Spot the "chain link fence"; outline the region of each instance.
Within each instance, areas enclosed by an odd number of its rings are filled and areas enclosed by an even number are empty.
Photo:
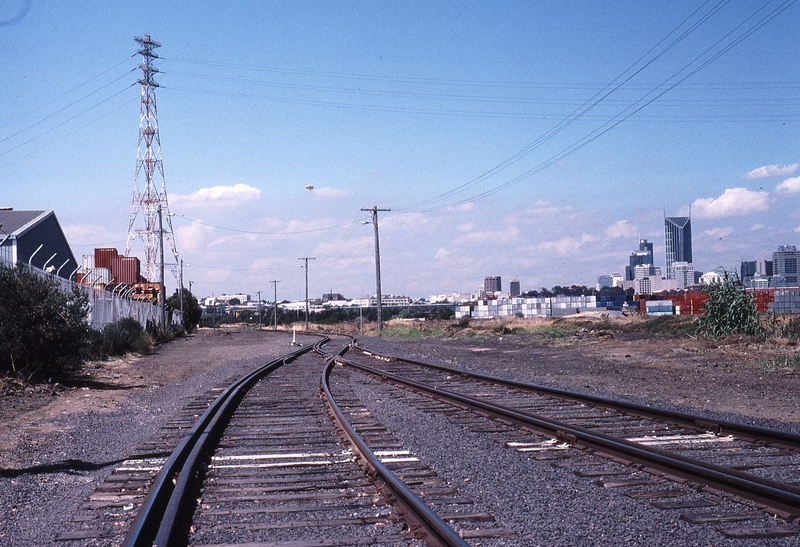
[[[125,296],[125,291],[121,288],[119,292],[105,290],[105,287],[78,284],[35,267],[25,264],[24,269],[34,274],[52,281],[64,292],[70,293],[76,287],[87,295],[89,306],[87,320],[92,328],[101,331],[106,324],[118,321],[124,318],[133,318],[146,328],[151,324],[161,328],[161,316],[159,308],[155,303],[135,300]],[[168,321],[177,326],[182,325],[180,310],[167,310]],[[0,257],[0,264],[6,267],[12,268],[16,266],[5,257]]]

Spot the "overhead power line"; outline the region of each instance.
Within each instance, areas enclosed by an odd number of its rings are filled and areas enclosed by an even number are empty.
[[[17,122],[30,116],[36,112],[64,98],[95,80],[125,63],[133,56],[129,56],[111,67],[103,71],[87,80],[64,92],[57,97],[29,111],[6,123],[6,127],[10,127]],[[37,125],[83,100],[123,78],[125,78],[137,68],[132,68],[117,78],[90,92],[66,106],[44,117],[13,135],[9,135],[0,142],[1,143],[17,134]]]
[[[405,211],[438,209],[447,206],[457,206],[484,198],[525,180],[560,161],[635,115],[703,69],[743,41],[794,4],[797,0],[787,0],[737,35],[715,53],[711,52],[767,7],[772,2],[767,2],[748,16],[745,20],[671,75],[600,126],[536,166],[499,185],[460,200],[440,206],[433,205],[467,190],[512,165],[562,131],[619,88],[618,80],[624,76],[656,48],[649,51],[609,84],[610,91],[602,95],[597,94],[586,102],[587,108],[575,111],[527,146],[483,174],[451,190],[421,201],[395,209]],[[729,2],[724,0],[715,5],[687,30],[666,46],[667,50],[695,30]],[[674,34],[699,11],[696,10],[666,36]],[[656,53],[656,58],[662,57],[665,50]],[[646,62],[645,67],[653,63],[653,59]],[[633,72],[639,74],[644,66]]]
[[[2,152],[0,152],[0,157],[8,154],[48,134],[106,103],[112,99],[125,92],[135,84],[132,84],[120,90],[108,97],[92,105],[59,123]]]

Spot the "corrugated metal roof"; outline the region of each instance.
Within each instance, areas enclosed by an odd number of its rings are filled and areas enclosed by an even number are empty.
[[[48,216],[53,211],[26,211],[4,210],[0,210],[0,234],[9,234],[15,236],[22,235],[23,232]]]

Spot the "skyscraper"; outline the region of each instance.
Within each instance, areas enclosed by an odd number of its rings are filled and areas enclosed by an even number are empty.
[[[496,292],[502,291],[501,284],[501,276],[486,276],[484,280],[484,292],[490,295]]]
[[[665,217],[665,237],[666,279],[676,279],[673,263],[680,262],[693,263],[692,254],[691,227],[690,217]]]
[[[795,245],[779,246],[777,251],[773,253],[773,276],[782,276],[783,286],[798,286],[798,252]]]
[[[686,262],[677,261],[673,263],[673,269],[675,274],[676,284],[676,288],[679,290],[686,289],[695,283],[694,277],[693,264]]]
[[[629,266],[626,267],[625,272],[626,276],[625,277],[626,280],[631,280],[635,279],[635,267],[643,265],[654,265],[653,250],[653,243],[648,243],[647,239],[640,239],[638,250],[630,254],[629,261]]]
[[[742,261],[740,269],[740,281],[744,286],[749,287],[751,282],[753,278],[756,274],[757,268],[756,261],[754,260],[752,261]]]

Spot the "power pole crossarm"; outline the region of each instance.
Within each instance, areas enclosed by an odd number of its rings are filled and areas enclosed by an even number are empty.
[[[370,212],[372,213],[372,223],[374,227],[375,241],[375,253],[376,275],[376,287],[377,329],[379,333],[383,330],[382,316],[382,302],[381,285],[380,262],[379,234],[378,221],[378,212],[388,212],[392,210],[388,209],[379,209],[376,205],[372,208],[362,208],[361,211]]]

